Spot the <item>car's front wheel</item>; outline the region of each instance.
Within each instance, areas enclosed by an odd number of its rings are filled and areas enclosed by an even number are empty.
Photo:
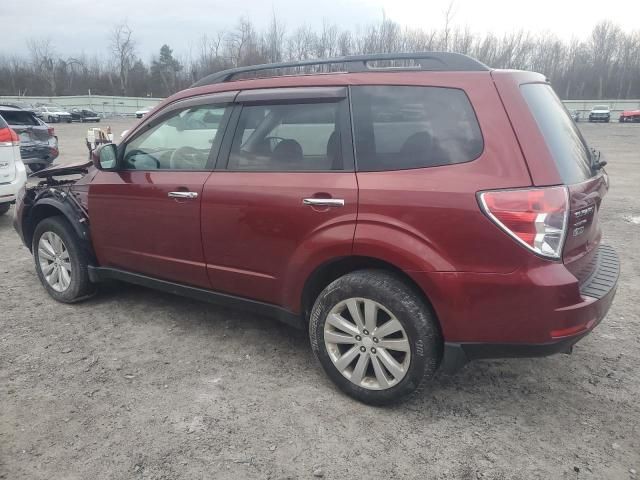
[[[0,215],[3,215],[7,213],[10,209],[11,204],[9,203],[4,203],[0,204]]]
[[[87,269],[88,257],[72,227],[63,216],[47,217],[37,225],[34,233],[32,247],[37,274],[41,282],[47,291],[55,300],[66,303],[72,303],[87,297],[94,292],[94,285],[90,282]]]
[[[341,390],[353,397],[368,404],[381,405],[396,402],[416,390],[424,379],[432,377],[438,368],[442,353],[442,342],[439,328],[430,308],[413,287],[395,274],[381,270],[360,270],[346,275],[334,281],[319,294],[310,316],[310,336],[312,349],[325,371]]]

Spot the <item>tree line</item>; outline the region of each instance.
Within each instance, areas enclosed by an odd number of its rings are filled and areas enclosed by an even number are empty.
[[[186,54],[175,55],[169,45],[162,45],[157,55],[146,61],[139,56],[135,33],[126,22],[115,25],[108,35],[109,55],[59,55],[51,38],[33,38],[28,41],[28,56],[0,55],[0,95],[41,95],[48,96],[85,94],[90,90],[92,94],[163,97],[185,88],[206,75],[229,68],[255,64],[359,54],[430,51],[453,51],[469,55],[492,67],[531,70],[546,74],[562,99],[613,99],[640,98],[640,30],[627,32],[609,21],[598,22],[586,38],[563,41],[553,36],[521,31],[503,35],[471,33],[470,29],[454,26],[450,7],[440,29],[429,30],[406,28],[388,19],[356,30],[344,29],[325,21],[319,29],[303,26],[288,30],[274,15],[267,27],[261,30],[248,18],[242,16],[232,28],[202,37]]]

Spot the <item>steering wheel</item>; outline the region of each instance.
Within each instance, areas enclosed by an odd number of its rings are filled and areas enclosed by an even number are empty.
[[[134,169],[143,169],[136,166],[137,159],[135,158],[137,155],[141,155],[140,163],[144,163],[146,161],[152,161],[156,164],[155,168],[158,169],[160,168],[160,162],[157,158],[142,150],[136,149],[128,152],[127,151],[124,159],[125,163],[130,165]]]
[[[274,136],[268,136],[263,138],[263,140],[266,144],[268,142],[271,153],[275,149],[278,144],[286,139],[282,137]]]
[[[191,169],[195,170],[205,168],[202,164],[202,152],[191,146],[183,146],[174,150],[170,158],[170,169]]]

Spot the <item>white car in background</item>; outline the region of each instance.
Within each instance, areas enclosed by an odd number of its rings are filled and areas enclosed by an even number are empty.
[[[18,134],[10,128],[4,119],[0,115],[0,216],[8,212],[11,204],[15,202],[18,192],[22,189],[26,182],[27,178],[25,167],[21,159],[20,150],[20,143]]]
[[[63,122],[72,123],[72,115],[61,107],[56,105],[51,104],[49,105],[42,105],[38,106],[38,111],[41,117],[45,122],[50,123],[54,123]]]
[[[142,118],[146,115],[151,111],[153,107],[146,107],[142,109],[135,112],[136,118],[138,118],[138,119]]]

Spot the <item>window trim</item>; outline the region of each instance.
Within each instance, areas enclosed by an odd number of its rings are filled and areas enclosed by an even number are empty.
[[[354,163],[356,172],[369,173],[378,173],[424,169],[428,169],[444,167],[450,167],[458,165],[462,165],[476,161],[485,154],[486,144],[484,133],[475,107],[468,94],[462,87],[458,87],[441,85],[415,85],[393,84],[360,84],[358,85],[348,85],[348,92],[350,119],[351,131],[353,146]],[[354,122],[354,109],[352,99],[352,89],[355,87],[401,87],[424,88],[434,88],[452,90],[459,90],[464,94],[472,111],[477,124],[482,142],[482,147],[476,157],[462,162],[458,162],[451,164],[445,164],[429,166],[422,166],[406,168],[401,168],[374,170],[363,170],[359,168],[358,163],[357,146]]]
[[[117,147],[117,164],[113,171],[133,172],[137,171],[146,172],[209,172],[213,171],[227,131],[234,105],[233,100],[238,92],[224,92],[188,98],[173,103],[167,106],[141,124],[131,136]],[[183,111],[196,107],[207,107],[226,108],[218,128],[223,130],[221,139],[217,144],[212,143],[204,169],[173,169],[169,168],[147,169],[129,169],[123,168],[124,155],[129,144],[140,136],[169,118]]]
[[[228,124],[221,145],[214,171],[244,173],[342,173],[355,171],[355,162],[353,151],[351,117],[347,95],[348,91],[346,87],[339,87],[344,91],[345,97],[327,96],[322,96],[317,97],[311,96],[312,91],[319,89],[310,87],[299,87],[303,92],[300,96],[294,95],[288,98],[282,97],[260,102],[253,101],[241,102],[237,101]],[[326,169],[322,170],[305,170],[235,169],[229,168],[230,156],[235,136],[237,131],[242,110],[245,106],[264,105],[292,105],[313,104],[318,103],[338,103],[338,113],[340,124],[339,134],[340,134],[343,168],[339,170]],[[238,95],[237,100],[242,99],[242,92]],[[286,90],[296,90],[298,87],[293,87]],[[272,91],[278,89],[268,89]]]

